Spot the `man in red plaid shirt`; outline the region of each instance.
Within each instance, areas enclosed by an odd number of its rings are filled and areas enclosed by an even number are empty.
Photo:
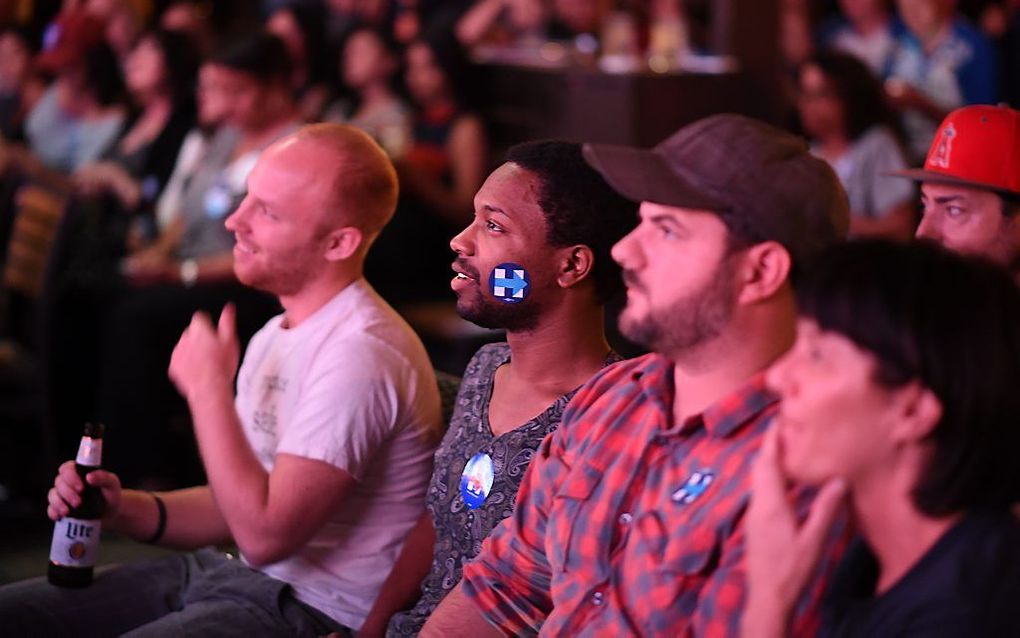
[[[542,633],[559,636],[695,635],[725,636],[738,634],[745,593],[743,558],[743,516],[748,499],[749,471],[763,434],[776,412],[776,398],[765,389],[762,372],[794,343],[796,309],[790,276],[800,265],[844,236],[848,225],[847,200],[834,173],[820,160],[813,158],[802,140],[742,116],[720,114],[687,126],[652,150],[586,145],[585,157],[619,193],[642,204],[640,226],[616,245],[612,255],[623,266],[628,304],[620,319],[622,332],[655,353],[606,368],[580,390],[564,414],[561,428],[542,443],[521,487],[514,515],[494,530],[475,561],[465,566],[463,581],[436,610],[422,636],[471,636]],[[790,627],[795,636],[814,633],[824,581],[845,545],[846,525],[838,525],[823,550],[818,573],[794,613]],[[804,512],[808,494],[791,495]]]

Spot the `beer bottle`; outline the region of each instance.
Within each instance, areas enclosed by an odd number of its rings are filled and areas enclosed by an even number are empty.
[[[76,469],[84,484],[80,505],[71,509],[69,514],[55,523],[50,552],[50,559],[47,576],[50,583],[64,587],[84,587],[92,582],[101,526],[101,519],[105,505],[100,489],[89,485],[85,480],[86,474],[101,467],[103,425],[86,423],[76,460]]]

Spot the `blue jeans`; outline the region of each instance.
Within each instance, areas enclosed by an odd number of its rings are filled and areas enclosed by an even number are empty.
[[[67,589],[50,585],[43,577],[0,587],[0,631],[10,636],[130,636],[134,638],[173,636],[320,636],[335,632],[348,636],[349,631],[319,611],[296,600],[288,584],[267,576],[220,552],[207,549],[196,552],[98,570],[94,582],[83,589]]]

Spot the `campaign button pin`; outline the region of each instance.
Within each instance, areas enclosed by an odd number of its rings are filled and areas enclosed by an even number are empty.
[[[488,454],[478,453],[469,460],[463,471],[460,484],[460,490],[465,503],[469,509],[477,509],[483,504],[491,490],[494,476],[492,459]]]
[[[683,485],[672,494],[672,501],[685,505],[692,503],[703,495],[714,480],[714,475],[712,471],[705,470],[695,472],[687,479]]]

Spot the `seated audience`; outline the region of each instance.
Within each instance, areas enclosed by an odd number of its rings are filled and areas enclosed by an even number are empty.
[[[844,247],[811,268],[798,292],[800,319],[796,346],[768,373],[768,383],[781,397],[779,414],[756,465],[747,529],[749,596],[744,620],[745,636],[790,636],[786,618],[813,567],[819,545],[844,493],[863,536],[846,554],[827,597],[828,613],[822,636],[952,636],[995,637],[1020,635],[1016,604],[1020,597],[1020,522],[1008,510],[1020,497],[1020,472],[1015,450],[1020,449],[1020,398],[1015,387],[1020,374],[1020,293],[1002,268],[965,259],[928,244],[898,245],[868,242]],[[783,493],[788,480],[823,487],[805,523],[797,519]]]
[[[915,191],[911,185],[888,175],[890,171],[901,170],[908,167],[896,132],[899,128],[895,113],[886,105],[880,83],[859,60],[844,54],[820,53],[811,57],[800,69],[798,106],[802,125],[812,142],[812,152],[828,162],[836,172],[849,198],[851,215],[850,232],[852,236],[881,236],[906,239],[913,235]]]
[[[266,22],[266,30],[279,38],[285,44],[292,66],[291,84],[301,117],[306,121],[320,121],[332,93],[327,80],[327,66],[328,54],[325,31],[326,9],[316,4],[292,2],[272,13]]]
[[[473,196],[485,178],[488,150],[482,121],[470,108],[470,65],[463,51],[452,35],[442,32],[433,32],[408,46],[406,57],[406,81],[415,109],[411,146],[404,155],[395,160],[401,184],[401,203],[392,228],[382,236],[378,249],[368,266],[370,279],[378,284],[384,297],[398,303],[447,298],[448,269],[442,255],[446,254],[449,238],[470,220]],[[415,274],[412,279],[393,264],[398,261],[415,265]]]
[[[274,300],[235,281],[233,270],[235,239],[222,223],[244,197],[247,178],[264,148],[297,128],[299,121],[289,85],[290,70],[283,44],[268,34],[255,34],[229,45],[209,62],[223,90],[233,95],[228,125],[220,128],[209,143],[181,195],[179,213],[151,244],[129,255],[121,264],[125,288],[114,291],[114,300],[102,306],[104,320],[99,379],[98,417],[122,443],[119,448],[111,448],[110,460],[118,463],[124,476],[133,482],[144,475],[172,472],[178,467],[171,459],[153,453],[161,435],[182,411],[162,371],[176,336],[197,309],[211,311],[232,300],[242,311],[241,337],[243,343],[277,309]]]
[[[192,42],[199,57],[204,59],[215,50],[216,35],[211,20],[212,8],[210,3],[203,0],[172,0],[165,8],[159,18],[159,25],[162,29],[187,35]]]
[[[384,148],[391,157],[399,158],[407,151],[411,141],[411,110],[400,96],[397,83],[401,65],[402,54],[395,42],[387,39],[380,31],[364,26],[352,32],[346,40],[340,60],[340,71],[344,85],[354,93],[351,100],[341,99],[332,105],[326,115],[327,121],[350,124],[364,130]]]
[[[921,182],[922,218],[916,232],[917,237],[935,241],[952,251],[976,254],[996,262],[1017,273],[1020,268],[1020,137],[1020,112],[1009,108],[977,105],[962,108],[950,114],[941,125],[922,169],[901,171],[897,174]]]
[[[0,140],[19,141],[23,140],[23,124],[30,105],[37,99],[38,88],[33,80],[33,61],[36,54],[34,44],[26,31],[14,28],[0,29]]]
[[[478,0],[457,22],[455,32],[458,39],[464,47],[471,48],[484,44],[511,45],[528,38],[542,35],[546,21],[546,10],[542,0]]]
[[[123,212],[138,212],[154,203],[169,178],[181,143],[194,122],[194,100],[193,91],[197,62],[191,54],[190,46],[185,37],[171,32],[153,31],[143,35],[125,60],[124,71],[125,85],[139,111],[115,145],[108,150],[99,161],[80,168],[72,176],[79,193],[87,196],[110,195]]]
[[[130,0],[85,0],[84,5],[85,9],[100,19],[105,25],[105,40],[117,56],[118,60],[124,61],[137,44],[139,39],[144,32],[146,17],[143,13],[144,7],[152,7],[146,3]]]
[[[513,514],[492,531],[475,560],[464,566],[462,582],[443,600],[424,627],[421,636],[476,636],[529,634],[576,635],[596,627],[606,635],[733,635],[738,628],[744,592],[743,515],[749,491],[751,461],[777,410],[775,399],[764,387],[764,370],[793,344],[796,311],[790,272],[844,237],[848,223],[847,201],[835,174],[796,137],[740,115],[718,115],[688,125],[652,150],[586,145],[585,157],[617,191],[640,204],[640,225],[612,248],[627,286],[627,305],[620,318],[622,333],[655,353],[608,367],[581,388],[563,414],[561,426],[542,442],[525,474]],[[841,554],[846,533],[833,532],[814,582],[801,598],[791,625],[794,635],[810,635],[818,626],[822,584]]]
[[[636,206],[615,193],[583,159],[580,145],[553,141],[524,144],[509,150],[506,163],[491,174],[476,196],[475,220],[450,242],[456,254],[452,286],[457,296],[457,313],[482,327],[505,329],[507,342],[486,345],[474,355],[463,377],[449,429],[438,451],[428,497],[428,510],[417,523],[359,635],[416,636],[431,612],[460,580],[463,565],[474,558],[482,542],[499,522],[510,516],[527,465],[545,436],[559,426],[564,409],[581,384],[606,365],[620,359],[609,347],[603,331],[605,302],[622,288],[619,268],[610,255],[611,246],[633,228],[637,221]],[[519,268],[527,275],[519,304],[506,301],[513,289],[498,295],[493,280],[499,267]],[[393,615],[413,604],[413,609]]]
[[[55,73],[56,78],[27,115],[24,128],[29,149],[7,148],[0,164],[33,177],[42,178],[49,172],[65,175],[99,158],[117,140],[127,116],[122,75],[114,53],[102,40],[102,24],[90,16],[80,13],[71,13],[57,22],[55,42],[38,57],[37,64],[40,68]]]
[[[839,0],[838,5],[842,15],[823,24],[819,34],[819,39],[823,48],[830,49],[851,55],[861,60],[875,77],[882,77],[891,56],[896,39],[902,33],[903,27],[894,17],[890,0]]]
[[[980,31],[955,14],[956,1],[950,0],[897,0],[897,5],[906,28],[898,37],[884,74],[888,94],[894,105],[901,113],[908,138],[908,152],[913,160],[924,157],[938,123],[950,111],[966,104],[993,104],[998,97],[998,60],[990,43]]]
[[[185,187],[191,180],[217,131],[229,120],[232,111],[234,95],[222,80],[219,67],[213,63],[205,63],[199,68],[196,105],[197,126],[188,133],[182,143],[174,165],[173,171],[160,195],[155,207],[155,225],[150,232],[139,236],[139,240],[151,241],[170,226],[180,213],[182,195]],[[142,241],[132,246],[132,250],[141,249]]]
[[[174,349],[168,373],[188,402],[209,484],[160,494],[125,489],[112,471],[94,471],[83,479],[102,490],[107,504],[103,528],[132,538],[184,550],[236,542],[243,561],[210,549],[101,570],[90,588],[62,590],[41,579],[0,587],[0,622],[6,631],[22,635],[86,634],[316,636],[359,629],[408,532],[422,512],[440,415],[436,381],[424,348],[413,332],[362,278],[362,263],[372,241],[393,213],[397,195],[396,175],[384,152],[363,132],[337,125],[319,125],[301,130],[268,148],[252,171],[249,194],[225,224],[237,238],[235,271],[239,280],[276,295],[285,310],[255,336],[237,372],[239,349],[232,306],[225,307],[215,327],[206,314],[197,313]],[[57,521],[79,500],[83,484],[72,461],[62,465],[49,498],[49,516]]]

